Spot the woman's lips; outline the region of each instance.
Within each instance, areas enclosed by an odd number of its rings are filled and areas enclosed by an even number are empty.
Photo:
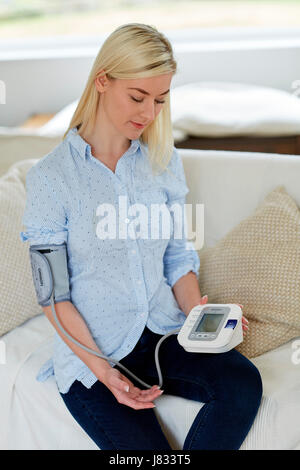
[[[134,122],[135,121],[130,121],[135,127],[140,129],[145,127],[146,125],[139,124]]]

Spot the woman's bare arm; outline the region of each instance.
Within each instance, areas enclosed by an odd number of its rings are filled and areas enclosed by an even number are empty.
[[[185,275],[178,279],[178,281],[174,284],[173,288],[173,292],[179,306],[187,317],[194,306],[205,303],[206,298],[201,296],[198,280],[196,274],[191,271]]]
[[[98,357],[86,351],[79,346],[73,343],[59,328],[53,316],[51,306],[42,307],[45,314],[57,332],[63,340],[70,348],[87,366],[102,383],[104,383],[114,395],[118,402],[138,410],[141,409],[153,408],[155,406],[152,401],[156,399],[162,392],[155,385],[150,389],[142,390],[134,386],[130,380],[119,371],[114,368],[104,359]],[[73,304],[69,301],[55,303],[56,315],[65,330],[75,339],[84,345],[103,354],[94,341],[88,328],[83,318]]]
[[[59,321],[67,332],[79,342],[88,347],[102,354],[103,354],[96,344],[83,318],[73,304],[69,301],[55,303],[56,316],[57,315]],[[50,306],[45,307],[42,307],[45,314],[57,332],[63,340],[77,356],[81,359],[100,381],[103,381],[104,374],[106,370],[113,367],[104,359],[98,357],[88,352],[68,339],[66,335],[59,328],[55,320]]]

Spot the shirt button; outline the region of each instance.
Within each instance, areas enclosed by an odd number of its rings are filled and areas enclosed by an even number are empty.
[[[137,284],[140,284],[138,285],[142,284],[142,281],[141,280],[137,280]]]
[[[134,250],[131,250],[131,253],[134,254],[136,253],[136,250],[132,249]]]
[[[130,221],[130,219],[129,218],[125,218],[124,221],[127,225]]]

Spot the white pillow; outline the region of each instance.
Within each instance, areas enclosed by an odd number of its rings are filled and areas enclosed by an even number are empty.
[[[272,136],[295,135],[300,134],[300,101],[297,96],[282,90],[267,87],[231,82],[197,82],[176,87],[171,90],[171,111],[173,127],[192,136],[218,137],[239,135]]]
[[[20,232],[22,229],[22,218],[25,207],[26,197],[26,187],[25,185],[27,172],[39,159],[29,159],[15,163],[0,179],[0,283],[1,289],[0,293],[1,297],[0,308],[0,336],[1,336],[24,322],[28,319],[42,312],[41,308],[37,302],[32,276],[28,246],[20,241]]]

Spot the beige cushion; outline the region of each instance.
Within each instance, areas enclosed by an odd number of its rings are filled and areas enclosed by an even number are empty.
[[[202,295],[208,294],[209,302],[214,303],[239,303],[243,305],[243,313],[249,321],[249,331],[241,345],[236,348],[247,357],[254,357],[275,348],[293,338],[300,335],[300,212],[295,202],[287,193],[284,186],[279,186],[272,190],[252,215],[241,222],[213,247],[207,248],[199,253],[201,264],[199,275],[199,283]]]
[[[30,129],[15,127],[0,127],[0,147],[1,151],[0,160],[0,176],[4,175],[14,163],[28,159],[40,158],[52,150],[57,145],[61,142],[62,136],[38,135],[38,128],[35,133]]]
[[[0,264],[1,268],[0,273],[1,298],[0,307],[0,336],[13,329],[28,319],[40,313],[41,309],[37,301],[32,278],[28,246],[21,241],[20,236],[20,232],[22,229],[22,218],[25,207],[26,197],[26,193],[25,180],[27,171],[39,159],[29,159],[18,162],[11,166],[7,172],[0,179]]]

